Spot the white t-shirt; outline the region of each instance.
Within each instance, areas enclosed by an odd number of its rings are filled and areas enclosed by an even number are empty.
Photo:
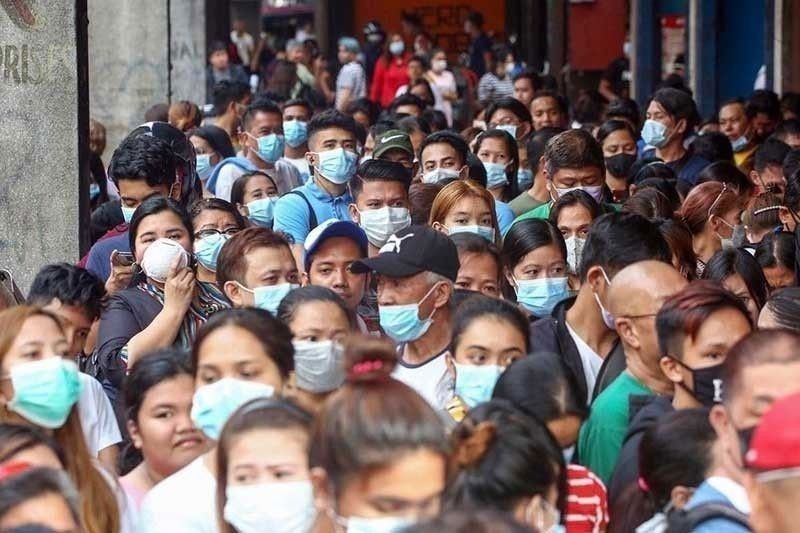
[[[248,66],[255,46],[253,37],[249,33],[243,32],[240,36],[236,31],[232,31],[230,35],[231,42],[235,44],[238,54],[244,65]]]
[[[216,492],[216,480],[204,465],[202,455],[185,467],[163,480],[150,490],[143,500],[140,513],[140,531],[150,533],[217,533]]]
[[[262,169],[264,172],[275,180],[279,196],[303,184],[300,175],[296,167],[284,158],[280,158],[275,164],[274,168],[270,169]],[[215,196],[226,201],[230,201],[231,197],[231,191],[233,183],[246,172],[234,164],[227,164],[220,169],[215,186]]]
[[[587,388],[587,406],[591,403],[593,393],[599,372],[604,360],[571,328],[569,324],[565,322],[569,333],[575,343],[580,356],[584,372]]]
[[[92,457],[97,458],[100,451],[122,441],[121,435],[113,408],[100,383],[93,377],[81,372],[79,378],[81,385],[81,392],[77,403],[79,415],[87,446]]]
[[[398,348],[399,361],[391,376],[404,383],[415,390],[437,411],[445,409],[447,402],[452,398],[448,396],[447,387],[443,386],[448,375],[445,357],[449,351],[444,351],[425,362],[417,365],[411,365],[402,361],[403,345]]]
[[[284,160],[292,164],[298,171],[300,174],[302,184],[306,182],[310,176],[310,168],[308,162],[305,157],[295,158],[291,158],[285,157]]]

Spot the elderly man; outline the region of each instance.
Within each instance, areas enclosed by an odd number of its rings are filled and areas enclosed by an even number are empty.
[[[455,244],[445,235],[427,226],[413,225],[392,235],[377,256],[352,263],[351,270],[356,273],[375,272],[378,277],[377,287],[380,325],[387,335],[398,343],[399,364],[393,376],[415,389],[435,408],[444,408],[449,396],[444,378],[447,372],[445,359],[451,340],[451,306],[450,301],[460,265]]]

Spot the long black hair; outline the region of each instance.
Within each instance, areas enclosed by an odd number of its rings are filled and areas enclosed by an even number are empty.
[[[505,170],[507,182],[500,199],[505,202],[509,202],[519,195],[519,191],[517,179],[517,173],[519,169],[519,149],[516,140],[506,131],[499,129],[492,129],[479,134],[475,141],[474,154],[477,155],[484,140],[489,139],[497,139],[504,143],[506,150],[509,154],[510,160]]]
[[[564,238],[556,226],[548,220],[540,219],[527,219],[514,223],[504,237],[501,258],[505,274],[512,272],[515,266],[529,253],[543,246],[555,245],[562,254],[565,262],[567,258],[567,251]],[[503,284],[505,298],[516,301],[515,292],[506,279]]]
[[[753,256],[744,249],[722,249],[714,254],[708,262],[703,273],[703,279],[707,279],[722,282],[731,275],[738,274],[742,277],[750,295],[759,310],[763,308],[769,293],[769,285],[759,264]]]

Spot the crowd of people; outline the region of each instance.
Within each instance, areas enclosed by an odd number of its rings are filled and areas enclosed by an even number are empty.
[[[800,217],[800,95],[760,91],[724,103],[714,117],[700,117],[690,89],[671,76],[642,107],[604,82],[601,106],[578,114],[553,79],[517,64],[508,48],[493,46],[475,12],[466,19],[474,99],[448,68],[448,55],[423,33],[386,35],[377,22],[367,25],[364,44],[349,36],[338,40],[339,75],[321,79],[308,40],[287,42],[253,92],[244,68],[230,63],[230,46],[214,44],[208,55],[213,117],[192,101],[153,107],[104,164],[105,136],[102,124],[91,122],[92,248],[79,264],[43,264],[24,298],[6,298],[0,318],[0,532],[166,533],[555,532],[791,532],[800,518],[800,295],[797,248]]]

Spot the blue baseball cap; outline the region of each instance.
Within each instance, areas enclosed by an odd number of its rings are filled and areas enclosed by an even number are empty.
[[[320,224],[309,233],[304,243],[305,255],[305,270],[308,271],[314,255],[321,244],[326,240],[333,237],[343,237],[348,238],[355,242],[359,247],[362,257],[367,257],[368,253],[368,240],[365,232],[360,226],[352,222],[342,221],[335,219],[328,219]]]

